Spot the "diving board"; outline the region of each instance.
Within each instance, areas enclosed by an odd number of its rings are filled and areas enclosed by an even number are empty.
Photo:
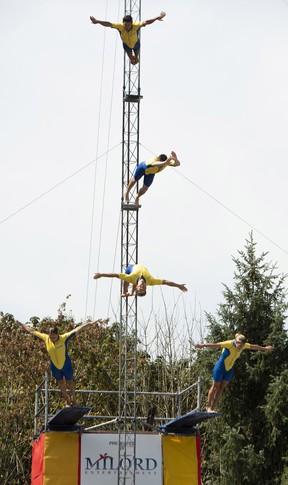
[[[76,424],[83,416],[89,412],[92,408],[88,406],[72,406],[70,407],[66,407],[62,409],[51,418],[48,422],[47,430],[53,431],[61,431],[65,430],[69,431],[78,430],[84,426]]]
[[[171,433],[188,434],[186,435],[193,434],[197,434],[197,430],[196,425],[202,422],[216,417],[222,414],[217,412],[208,413],[208,412],[193,411],[187,414],[176,418],[163,425],[158,427],[158,430],[166,434]]]

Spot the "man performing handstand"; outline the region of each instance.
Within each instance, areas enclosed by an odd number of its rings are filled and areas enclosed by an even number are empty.
[[[125,273],[95,273],[93,279],[98,279],[103,277],[112,278],[118,278],[124,281],[123,287],[123,291],[121,296],[126,297],[135,295],[138,296],[146,296],[146,286],[165,285],[178,288],[185,293],[187,290],[185,284],[180,284],[172,282],[167,280],[154,278],[148,271],[147,268],[139,264],[131,264],[126,268]],[[129,284],[132,284],[132,289],[129,290]]]
[[[118,30],[123,43],[123,47],[133,65],[137,64],[139,61],[140,44],[139,35],[139,29],[153,23],[157,20],[162,21],[166,14],[165,12],[161,12],[157,17],[141,22],[133,22],[131,15],[126,15],[123,19],[123,23],[112,23],[108,21],[102,21],[90,16],[90,19],[93,24],[99,24],[106,27],[114,28]]]
[[[55,378],[68,406],[76,405],[75,402],[75,382],[71,360],[68,354],[68,343],[73,336],[86,329],[100,322],[100,320],[93,322],[89,322],[78,326],[69,332],[59,335],[57,327],[51,327],[48,334],[39,332],[34,328],[15,320],[15,323],[20,326],[25,330],[44,341],[50,357],[50,367],[53,377]],[[66,389],[66,382],[70,391],[70,396]]]
[[[154,157],[150,160],[146,162],[142,162],[137,166],[134,174],[130,180],[127,187],[124,197],[124,203],[129,205],[129,192],[138,181],[144,176],[143,185],[137,194],[135,198],[135,206],[139,208],[139,198],[146,193],[148,189],[152,184],[156,173],[158,173],[165,169],[168,166],[179,167],[180,163],[175,152],[171,150],[171,155],[167,158],[166,154],[162,154]]]

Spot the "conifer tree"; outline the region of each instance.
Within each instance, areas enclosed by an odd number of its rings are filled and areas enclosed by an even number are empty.
[[[234,285],[233,290],[224,284],[224,302],[219,305],[217,317],[208,314],[209,330],[207,341],[216,342],[233,339],[236,332],[244,334],[248,342],[261,345],[273,345],[275,349],[273,353],[244,351],[236,364],[233,379],[222,395],[219,410],[223,413],[222,417],[206,425],[204,443],[204,473],[207,479],[202,482],[224,485],[230,483],[237,485],[247,484],[251,485],[280,484],[285,467],[285,459],[288,455],[288,413],[286,404],[288,387],[288,344],[285,322],[287,308],[285,284],[286,276],[276,273],[276,265],[267,260],[267,253],[256,255],[256,244],[251,233],[243,251],[238,251],[238,257],[233,258],[236,268],[234,275]],[[214,357],[214,364],[219,357],[219,353],[208,350],[198,356],[198,364],[204,361],[205,355],[209,355],[209,363],[211,366],[211,352]]]

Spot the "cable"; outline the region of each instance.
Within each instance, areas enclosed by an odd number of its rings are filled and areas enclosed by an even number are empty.
[[[177,173],[188,181],[199,190],[209,197],[222,207],[227,211],[231,213],[234,217],[238,218],[239,220],[247,225],[252,229],[258,233],[267,240],[277,247],[282,251],[288,255],[288,251],[287,251],[270,238],[267,236],[261,231],[244,219],[227,206],[210,194],[183,174],[181,172],[177,171]]]
[[[278,248],[279,249],[288,255],[288,251],[287,251],[270,238],[267,236],[261,231],[244,219],[227,206],[221,202],[220,201],[194,182],[178,170],[177,169],[177,173],[184,178],[200,191],[209,197],[227,211],[231,213],[231,214],[242,222],[249,226],[252,229]],[[155,153],[149,149],[142,144],[141,145],[142,147],[152,154]]]
[[[106,152],[103,153],[103,154],[89,162],[75,172],[65,178],[53,186],[48,189],[44,192],[11,214],[2,220],[1,219],[0,224],[4,223],[5,222],[16,215],[20,212],[28,207],[49,193],[58,187],[78,174],[96,161],[103,157],[106,153],[110,152],[119,146],[123,142],[119,142]]]
[[[98,167],[95,163],[94,178],[93,188],[92,203],[91,218],[90,231],[89,248],[88,259],[87,276],[86,291],[85,314],[85,321],[87,317],[88,300],[89,294],[90,279],[91,261],[92,250],[93,236],[94,223],[95,207],[96,191],[97,171]],[[97,159],[99,141],[101,120],[102,99],[103,87],[104,60],[105,58],[106,32],[104,28],[103,35],[102,64],[100,86],[99,102],[98,119],[98,126],[96,142],[96,157]],[[105,19],[107,16],[107,8],[108,4],[107,0],[106,1]],[[97,283],[95,289],[95,299],[97,292]],[[102,212],[103,210],[103,200],[102,202]],[[107,164],[107,157],[106,159],[106,166]],[[93,311],[93,318],[95,316]]]
[[[98,246],[96,272],[98,272],[99,268],[99,263],[101,254],[103,225],[104,215],[104,210],[106,191],[107,170],[108,162],[108,157],[106,157],[104,176],[104,182],[103,186],[104,186],[103,192],[102,203],[101,217],[100,226],[100,233]],[[112,113],[114,92],[115,79],[115,75],[116,57],[118,37],[115,36],[114,53],[114,58],[112,79],[112,83],[110,101],[109,120],[107,138],[107,146],[109,146],[110,137],[111,129]],[[93,315],[95,314],[97,295],[98,284],[96,284],[95,289],[94,296],[93,311]],[[118,17],[120,10],[120,0],[118,6]],[[107,7],[106,10],[105,19],[107,15]],[[103,49],[103,58],[104,56],[104,47]],[[111,292],[110,297],[111,299]]]

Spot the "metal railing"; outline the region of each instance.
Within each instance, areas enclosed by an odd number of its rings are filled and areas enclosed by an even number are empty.
[[[181,416],[182,408],[184,399],[188,400],[189,396],[196,391],[196,407],[189,411],[200,411],[201,403],[201,380],[199,377],[197,381],[185,389],[174,393],[170,392],[156,392],[142,391],[136,392],[136,397],[158,398],[162,398],[165,400],[171,400],[175,402],[177,410],[177,416],[170,417],[166,416],[159,416],[155,417],[155,422],[166,422],[177,417]],[[36,387],[35,394],[34,434],[35,437],[39,435],[40,431],[45,431],[47,430],[49,418],[54,414],[49,414],[49,399],[50,395],[61,394],[60,389],[53,389],[49,388],[49,380],[48,373],[45,373],[45,379]],[[110,420],[107,422],[97,424],[99,425],[91,426],[89,429],[97,428],[115,423],[119,423],[121,417],[101,414],[97,415],[91,414],[83,416],[83,420]],[[118,398],[119,391],[99,390],[76,390],[77,395],[91,396],[96,395],[113,395]],[[136,424],[140,423],[145,425],[146,416],[140,416],[136,418]],[[135,421],[135,416],[126,416],[129,421]],[[134,391],[132,391],[127,393],[133,395],[134,395]],[[42,426],[40,430],[40,421]]]

